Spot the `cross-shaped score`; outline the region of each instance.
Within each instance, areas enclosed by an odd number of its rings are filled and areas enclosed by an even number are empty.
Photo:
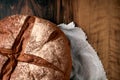
[[[0,80],[10,80],[11,75],[12,73],[16,67],[19,61],[22,62],[24,62],[32,64],[39,66],[43,66],[46,67],[51,68],[62,73],[63,75],[64,73],[64,72],[55,66],[53,64],[42,58],[31,54],[26,54],[25,55],[24,50],[26,46],[26,42],[27,43],[30,36],[30,33],[32,28],[35,21],[35,17],[29,16],[25,19],[25,20],[23,25],[20,31],[15,40],[11,49],[0,48],[0,55],[6,56],[8,58],[7,60],[2,67],[0,75]],[[49,38],[54,38],[53,36]]]

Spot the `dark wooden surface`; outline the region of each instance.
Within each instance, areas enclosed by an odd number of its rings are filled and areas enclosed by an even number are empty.
[[[57,22],[55,21],[56,19],[56,13],[57,7],[54,7],[58,4],[56,4],[56,0],[0,0],[0,19],[1,19],[7,16],[17,14],[33,15],[34,15],[38,17],[40,17],[51,20],[53,22]]]
[[[57,24],[60,23],[64,22],[67,23],[71,21],[75,21],[76,25],[81,26],[86,33],[87,33],[88,39],[88,40],[98,53],[99,56],[102,61],[103,64],[106,72],[107,72],[107,76],[109,80],[120,80],[120,0],[0,0],[0,19],[5,18],[3,17],[15,14],[24,14],[33,15],[47,19]]]

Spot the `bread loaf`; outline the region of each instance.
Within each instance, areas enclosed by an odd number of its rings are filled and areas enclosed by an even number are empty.
[[[20,15],[15,15],[8,17],[1,20],[0,23],[0,80],[69,80],[71,71],[71,63],[70,48],[69,43],[63,32],[56,27],[56,25],[48,21],[34,16]]]

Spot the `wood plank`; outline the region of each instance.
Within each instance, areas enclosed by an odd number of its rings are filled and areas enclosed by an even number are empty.
[[[101,59],[104,66],[106,73],[107,71],[107,76],[109,80],[120,80],[120,44],[120,0],[68,0],[62,0],[62,4],[60,4],[62,7],[62,16],[58,16],[61,17],[66,17],[68,18],[63,18],[63,22],[65,22],[67,23],[73,20],[74,21],[75,21],[78,26],[82,27],[83,30],[87,33],[88,39],[88,40],[90,43],[95,49],[97,51],[100,58]],[[69,18],[69,16],[73,17],[71,18]],[[70,7],[72,8],[68,8],[68,6]],[[71,16],[70,14],[71,14],[73,15]],[[60,10],[59,12],[61,12]],[[69,4],[70,3],[72,4]],[[65,14],[66,13],[68,14]]]
[[[120,80],[120,37],[120,0],[19,0],[21,1],[17,0],[0,0],[0,19],[6,16],[12,15],[15,14],[26,14],[33,15],[47,19],[53,22],[58,24],[63,22],[68,23],[72,21],[75,21],[77,26],[81,26],[83,30],[87,33],[88,39],[88,40],[90,43],[95,49],[97,51],[100,58],[101,59],[108,76],[109,80]]]
[[[56,6],[56,1],[52,0],[0,0],[0,19],[1,19],[7,16],[18,14],[31,15],[35,15],[35,16],[50,20],[53,22],[56,22],[56,15],[57,17],[56,12],[57,6],[56,8],[57,4]]]
[[[120,1],[118,0],[84,0],[74,0],[73,3],[73,15],[74,13],[73,19],[77,24],[78,25],[82,27],[85,31],[87,33],[89,42],[91,43],[98,53],[99,56],[103,63],[105,69],[107,73],[108,79],[111,80],[120,80],[120,47],[119,43],[120,45],[120,13]]]

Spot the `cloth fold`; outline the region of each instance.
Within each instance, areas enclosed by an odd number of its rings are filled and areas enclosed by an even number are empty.
[[[104,70],[103,66],[96,52],[93,48],[88,42],[86,39],[87,39],[87,37],[83,30],[81,28],[77,27],[76,28],[74,22],[72,22],[68,24],[63,23],[58,25],[58,26],[65,34],[69,40],[71,45],[71,49],[72,63],[72,70],[70,80],[107,80],[105,71]]]

